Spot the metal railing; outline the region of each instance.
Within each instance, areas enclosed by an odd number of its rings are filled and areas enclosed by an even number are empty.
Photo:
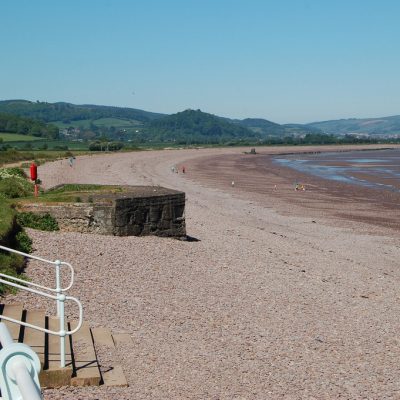
[[[0,283],[14,287],[18,289],[30,292],[44,297],[56,301],[57,307],[57,316],[59,319],[59,330],[55,331],[38,326],[6,316],[0,314],[0,319],[16,323],[26,327],[34,329],[53,335],[59,336],[60,340],[60,366],[65,368],[65,340],[67,335],[72,335],[80,329],[83,321],[83,312],[82,305],[79,300],[74,297],[65,295],[64,292],[68,291],[72,286],[74,282],[74,270],[71,264],[57,260],[52,261],[25,253],[0,245],[0,250],[21,255],[27,258],[35,260],[55,266],[55,288],[51,288],[27,281],[1,273],[0,274]],[[65,301],[70,301],[74,302],[78,305],[79,313],[79,321],[77,326],[72,330],[66,330],[65,325]],[[61,287],[61,270],[62,266],[67,266],[70,271],[70,281],[67,287]],[[56,294],[50,294],[43,291],[44,290]]]
[[[9,331],[5,324],[0,322],[0,341],[3,349],[0,352],[0,385],[2,392],[2,399],[9,400],[41,400],[42,398],[38,376],[41,368],[40,360],[36,353],[28,346],[22,343],[14,343]]]

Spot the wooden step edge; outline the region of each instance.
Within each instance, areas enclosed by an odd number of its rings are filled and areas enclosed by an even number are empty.
[[[71,381],[73,372],[72,366],[68,366],[64,368],[58,367],[60,368],[55,368],[43,370],[42,369],[39,375],[40,386],[47,389],[54,388],[58,388],[71,385]]]
[[[70,338],[66,335],[65,346],[65,351],[66,367],[61,368],[60,363],[60,340],[59,336],[49,334],[45,333],[45,360],[44,367],[39,376],[41,387],[46,388],[59,388],[63,386],[70,386],[73,372],[71,351],[70,342]],[[59,319],[56,317],[45,317],[45,328],[55,331],[59,331]],[[67,324],[65,326],[67,329]]]
[[[130,333],[112,333],[113,340],[116,347],[128,345],[133,345],[133,341]]]
[[[43,369],[45,361],[46,342],[45,333],[33,328],[23,327],[23,343],[31,347],[35,351],[38,356],[41,363]],[[45,310],[33,310],[31,311],[26,311],[25,316],[25,322],[32,324],[41,328],[46,328],[46,323]]]
[[[110,330],[106,328],[92,328],[92,332],[95,348],[102,351],[102,347],[109,354],[113,356],[114,360],[112,361],[107,360],[107,365],[103,365],[101,357],[99,361],[100,365],[100,370],[102,374],[102,379],[105,386],[114,387],[127,387],[128,383],[122,368],[116,361],[117,352],[115,346],[114,340]]]
[[[73,375],[71,379],[71,386],[99,386],[101,381],[101,376],[90,327],[87,323],[83,323],[83,324],[79,331],[72,335],[71,339],[72,347],[73,371]],[[73,330],[77,325],[77,321],[70,322],[70,329]]]
[[[46,361],[45,365],[46,369],[60,369],[60,337],[56,335],[46,334],[47,348],[46,357]],[[71,347],[69,335],[65,336],[65,355],[66,367],[72,367],[72,360]],[[60,331],[59,318],[50,316],[51,317],[46,317],[46,328],[55,332]],[[66,330],[68,330],[68,325],[69,324],[65,323],[64,328]]]
[[[1,314],[8,317],[21,321],[23,316],[23,304],[3,304],[1,308]],[[11,336],[15,342],[19,342],[21,331],[21,325],[10,321],[5,320],[1,320],[7,327],[9,331]],[[0,318],[1,319],[1,315]]]

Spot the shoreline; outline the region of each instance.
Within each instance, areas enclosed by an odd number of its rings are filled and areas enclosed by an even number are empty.
[[[359,222],[368,225],[363,231],[370,229],[376,233],[376,226],[390,230],[393,234],[400,229],[400,217],[392,211],[397,211],[400,200],[400,194],[382,190],[329,180],[309,174],[275,163],[274,157],[285,155],[325,153],[337,153],[330,150],[270,154],[262,153],[255,155],[222,155],[188,161],[189,177],[205,186],[209,186],[227,191],[233,195],[238,194],[244,198],[251,192],[256,199],[262,204],[268,200],[278,212],[282,212],[288,215],[296,213],[313,217],[322,217],[331,221],[335,220],[345,226],[349,226],[349,221]],[[306,191],[294,191],[294,181],[305,185]],[[372,149],[348,149],[340,152],[359,151],[368,151]],[[230,187],[232,181],[236,182],[234,188]]]
[[[236,149],[149,152],[116,154],[77,158],[73,168],[62,162],[45,164],[39,168],[39,175],[48,186],[62,181],[69,183],[157,184],[186,192],[186,220],[188,234],[199,241],[189,242],[153,237],[116,237],[63,232],[28,231],[34,240],[35,255],[69,262],[76,268],[76,283],[70,294],[82,300],[85,320],[92,326],[106,326],[115,333],[124,332],[130,335],[133,342],[118,350],[116,355],[130,386],[126,388],[86,387],[44,391],[45,400],[100,399],[226,399],[241,398],[252,399],[345,398],[352,399],[377,398],[396,398],[400,389],[399,378],[400,372],[398,343],[400,300],[398,295],[400,250],[397,238],[391,229],[350,221],[345,227],[341,220],[328,218],[329,210],[321,210],[318,219],[301,210],[302,205],[272,196],[269,186],[264,193],[254,193],[244,187],[221,186],[221,175],[229,176],[235,158],[245,156]],[[28,308],[47,309],[49,313],[55,312],[46,303],[29,294],[20,293],[7,299],[26,304]],[[29,263],[26,273],[33,282],[52,283],[54,278],[49,271],[43,271],[34,263]],[[220,174],[214,182],[209,174],[216,159],[225,161],[219,167]],[[172,174],[170,167],[175,164],[186,167],[186,174]],[[244,174],[252,171],[255,166],[245,163],[239,166]],[[287,193],[287,200],[296,195],[292,188]],[[197,170],[193,167],[196,162],[204,166]],[[271,179],[282,180],[280,176],[271,174]],[[208,159],[206,172],[203,161]]]

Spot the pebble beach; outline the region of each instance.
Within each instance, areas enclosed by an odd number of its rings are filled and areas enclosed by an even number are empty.
[[[86,321],[92,325],[108,327],[115,333],[130,333],[133,344],[120,347],[115,354],[98,356],[115,358],[123,369],[129,384],[127,388],[86,387],[43,391],[46,399],[400,399],[400,352],[399,348],[400,276],[399,214],[395,199],[390,198],[382,209],[366,193],[357,197],[328,183],[297,175],[295,179],[309,180],[305,193],[295,193],[292,186],[293,173],[271,164],[268,171],[260,171],[255,160],[243,159],[245,148],[149,151],[78,157],[72,168],[65,159],[39,167],[39,175],[46,189],[62,183],[89,183],[127,185],[158,185],[186,192],[186,223],[188,235],[196,240],[186,241],[154,237],[117,237],[64,232],[45,232],[30,230],[36,256],[69,261],[76,269],[76,282],[70,294],[82,300]],[[28,309],[45,308],[54,313],[47,304],[24,293],[10,296],[9,301],[23,302]],[[36,277],[50,284],[54,280],[51,271],[45,272],[34,263],[29,263],[26,273],[34,282]],[[256,149],[264,154],[279,154],[283,149]],[[171,166],[185,167],[185,174],[171,172]]]

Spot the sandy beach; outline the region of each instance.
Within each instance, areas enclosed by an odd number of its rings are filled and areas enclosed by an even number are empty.
[[[107,326],[115,332],[129,332],[134,343],[113,355],[122,365],[130,386],[126,388],[67,388],[45,391],[45,399],[394,399],[400,399],[399,329],[400,298],[398,288],[400,283],[398,230],[400,221],[397,196],[371,192],[367,189],[353,190],[319,179],[305,176],[265,161],[265,155],[298,150],[298,148],[272,148],[256,149],[261,155],[244,155],[244,149],[166,150],[78,157],[72,169],[66,160],[45,164],[39,168],[39,176],[47,188],[64,182],[139,185],[158,185],[185,191],[187,234],[199,241],[188,241],[151,237],[114,237],[63,232],[50,233],[29,230],[37,256],[66,260],[76,267],[76,283],[71,294],[80,298],[84,306],[85,318],[92,326]],[[43,308],[47,305],[20,292],[9,300],[25,302],[27,308]],[[51,283],[53,277],[31,263],[26,271],[33,281],[39,276]],[[293,180],[304,182],[308,190],[300,193],[293,190]],[[170,172],[172,165],[185,166],[186,174]],[[317,149],[302,147],[303,152]]]

